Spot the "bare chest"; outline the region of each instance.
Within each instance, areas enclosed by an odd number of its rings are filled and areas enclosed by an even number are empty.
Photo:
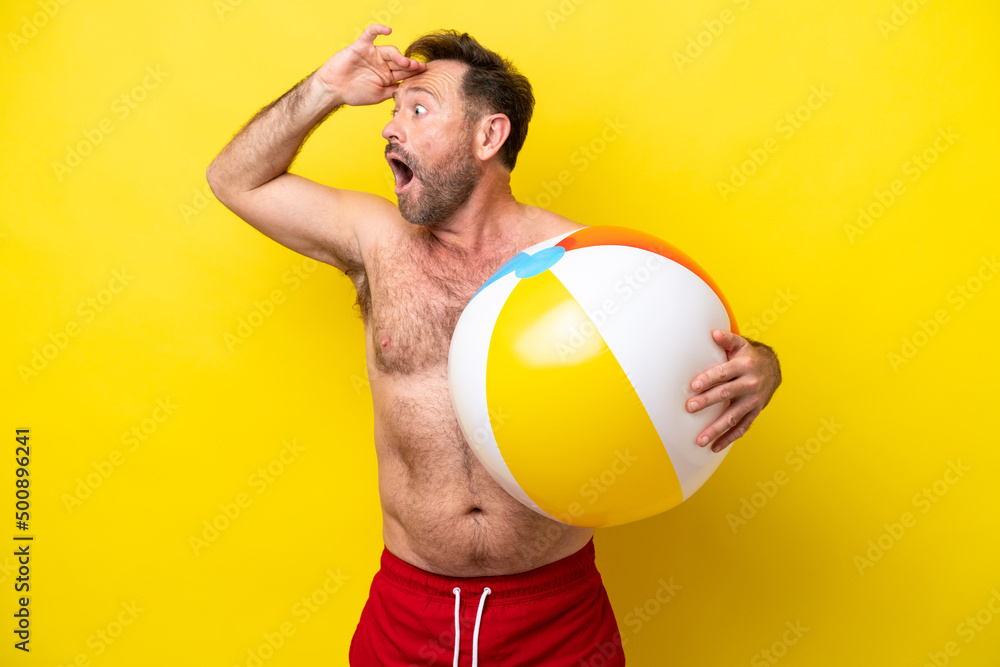
[[[392,247],[385,245],[373,249],[366,266],[368,304],[362,304],[370,363],[383,375],[410,375],[436,368],[446,367],[452,333],[465,306],[474,293],[509,256],[505,251],[469,261],[458,261],[432,253],[420,245],[413,243]],[[512,248],[511,255],[518,251]]]

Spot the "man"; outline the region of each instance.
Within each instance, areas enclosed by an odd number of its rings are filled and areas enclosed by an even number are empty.
[[[510,190],[510,174],[526,135],[534,101],[529,83],[512,65],[467,36],[449,30],[423,36],[401,54],[394,46],[374,46],[376,36],[391,34],[388,26],[370,25],[359,38],[254,117],[218,155],[207,170],[208,182],[221,202],[261,232],[289,248],[342,270],[353,281],[365,329],[385,548],[350,649],[351,665],[477,665],[534,665],[625,664],[617,626],[594,560],[592,529],[563,525],[533,512],[505,492],[480,465],[464,439],[452,409],[447,380],[447,360],[451,334],[466,303],[491,274],[518,251],[546,239],[584,227],[557,214],[517,202]],[[323,186],[287,171],[302,144],[316,126],[341,107],[375,104],[393,98],[393,117],[382,131],[399,207],[379,196]],[[744,433],[781,382],[777,360],[769,348],[724,331],[712,333],[729,360],[692,380],[691,412],[730,399],[731,405],[698,439],[720,450]]]

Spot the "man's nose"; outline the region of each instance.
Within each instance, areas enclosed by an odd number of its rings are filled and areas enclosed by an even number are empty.
[[[390,141],[401,142],[402,138],[400,125],[396,117],[394,117],[384,126],[382,133],[383,138]]]

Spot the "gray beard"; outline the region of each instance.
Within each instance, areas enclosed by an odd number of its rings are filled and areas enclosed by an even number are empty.
[[[448,219],[468,200],[480,180],[476,162],[468,152],[452,161],[453,167],[449,169],[419,169],[421,190],[420,197],[414,197],[411,192],[401,193],[398,197],[398,207],[403,218],[412,224],[428,226],[440,223]],[[418,172],[414,170],[415,179]]]

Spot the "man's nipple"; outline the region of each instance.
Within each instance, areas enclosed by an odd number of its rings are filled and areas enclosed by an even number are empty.
[[[386,332],[382,332],[380,336],[380,345],[382,349],[387,351],[389,348],[391,340],[389,334]]]

